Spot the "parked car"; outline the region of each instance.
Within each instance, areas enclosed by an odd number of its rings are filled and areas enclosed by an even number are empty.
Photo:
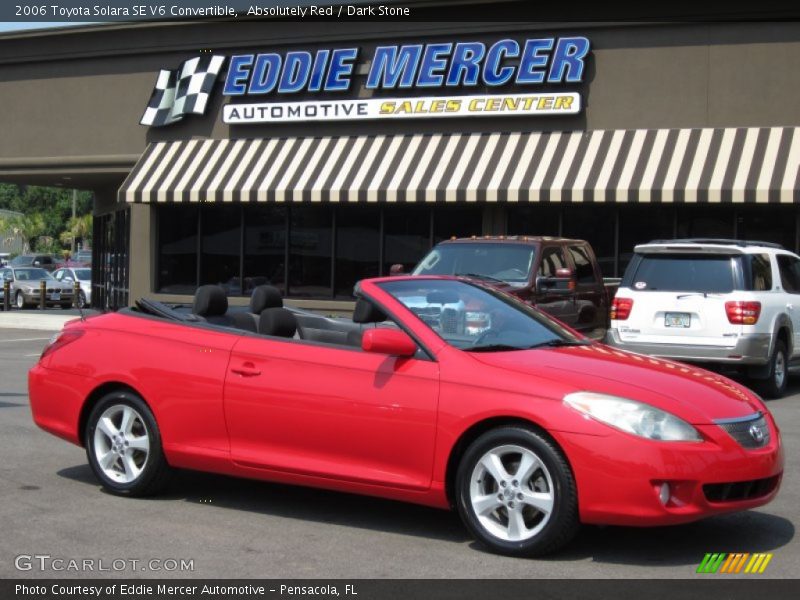
[[[3,267],[7,265],[10,260],[10,253],[0,253],[0,267]]]
[[[48,271],[53,271],[56,267],[59,261],[59,259],[47,254],[23,254],[25,255],[20,255],[11,260],[8,266],[17,267],[36,267],[44,269]]]
[[[92,286],[91,285],[91,269],[84,267],[67,267],[57,269],[52,276],[58,281],[73,285],[74,292],[74,281],[79,282],[80,288],[78,292],[77,306],[83,308],[91,303]]]
[[[800,257],[773,243],[716,239],[679,239],[653,242],[636,246],[634,257],[627,269],[613,303],[608,343],[618,348],[689,362],[727,365],[737,367],[756,380],[765,395],[777,398],[786,390],[789,362],[800,357]]]
[[[86,448],[88,462],[104,489],[117,495],[138,496],[156,493],[166,484],[171,468],[186,468],[364,494],[457,510],[469,531],[493,551],[513,555],[542,555],[567,544],[582,522],[641,526],[676,524],[767,504],[777,495],[785,463],[778,427],[760,397],[724,377],[667,361],[612,350],[579,335],[519,299],[470,278],[401,276],[360,281],[352,319],[326,319],[326,328],[305,328],[269,286],[255,290],[251,302],[278,297],[258,314],[229,311],[225,292],[218,286],[201,286],[189,315],[153,300],[139,300],[136,307],[68,323],[47,347],[29,374],[29,397],[34,420],[42,429]],[[452,331],[439,320],[417,317],[443,304],[490,315],[488,329]],[[343,335],[331,339],[335,326]]]
[[[586,241],[550,237],[512,236],[492,237],[454,239],[442,242],[432,249],[412,271],[412,275],[461,275],[479,279],[548,313],[590,337],[601,339],[605,336],[609,321],[609,294],[604,284],[600,269],[590,244]]]
[[[41,296],[40,287],[40,282],[45,280],[46,284],[45,302],[47,306],[59,305],[63,308],[70,308],[72,304],[73,290],[70,284],[60,282],[54,279],[50,273],[41,268],[11,266],[0,269],[0,280],[7,280],[11,282],[10,291],[14,306],[19,309],[23,309],[31,305],[39,305]]]

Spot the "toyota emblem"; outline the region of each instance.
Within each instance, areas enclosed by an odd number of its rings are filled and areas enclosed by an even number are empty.
[[[755,424],[753,424],[749,429],[749,433],[755,442],[759,443],[763,442],[764,438],[764,433],[761,427]]]

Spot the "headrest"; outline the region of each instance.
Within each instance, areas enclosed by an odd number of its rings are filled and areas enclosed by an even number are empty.
[[[268,308],[261,312],[259,320],[258,333],[264,335],[290,338],[294,337],[297,330],[297,321],[293,313],[284,308],[276,307],[272,308]]]
[[[254,314],[260,315],[262,311],[268,308],[283,307],[283,300],[280,292],[276,287],[268,285],[261,285],[254,288],[250,301],[250,312]]]
[[[195,294],[192,312],[197,315],[206,317],[223,315],[227,312],[228,306],[228,302],[226,294],[223,288],[217,285],[205,285],[199,287]]]
[[[379,323],[385,321],[387,318],[386,314],[374,304],[363,298],[359,298],[356,303],[353,315],[353,321],[356,323]]]

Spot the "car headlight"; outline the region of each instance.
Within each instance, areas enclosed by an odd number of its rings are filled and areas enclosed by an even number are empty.
[[[593,392],[576,392],[564,396],[563,400],[565,404],[596,420],[626,432],[649,439],[661,441],[674,441],[697,442],[702,441],[700,434],[693,426],[678,417],[647,404],[624,398]]]

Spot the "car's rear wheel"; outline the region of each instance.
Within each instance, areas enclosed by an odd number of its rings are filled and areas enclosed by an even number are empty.
[[[780,398],[785,392],[788,381],[788,359],[787,348],[785,342],[781,340],[777,340],[770,360],[768,377],[761,384],[761,390],[764,395],[769,398]]]
[[[23,293],[20,291],[18,291],[15,296],[15,304],[16,308],[21,310],[22,309],[26,308],[27,305],[25,301]]]
[[[459,464],[456,480],[457,505],[460,516],[471,533],[493,551],[503,554],[517,556],[537,556],[553,552],[567,543],[574,537],[579,527],[576,486],[570,467],[560,449],[548,438],[529,429],[518,427],[502,427],[487,432],[470,445]]]
[[[163,453],[160,435],[154,416],[144,401],[133,393],[121,391],[108,394],[94,406],[88,420],[85,437],[88,462],[105,489],[115,494],[134,496],[152,495],[161,490],[167,482],[170,470]]]

